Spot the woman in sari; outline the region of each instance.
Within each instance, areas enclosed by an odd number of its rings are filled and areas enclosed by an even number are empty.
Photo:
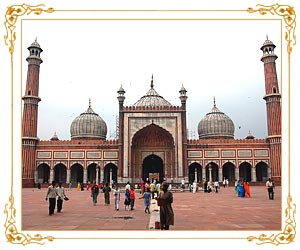
[[[244,183],[245,195],[247,198],[250,198],[250,183],[246,180]]]

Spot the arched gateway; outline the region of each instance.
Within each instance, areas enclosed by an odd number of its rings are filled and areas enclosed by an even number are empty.
[[[155,179],[160,181],[160,183],[163,179],[164,173],[163,164],[163,160],[159,157],[157,155],[151,154],[144,159],[142,169],[142,177],[145,181],[148,178],[150,181],[155,180]]]
[[[175,165],[175,156],[174,142],[173,138],[169,132],[164,129],[153,123],[138,131],[134,136],[132,140],[132,144],[131,148],[132,156],[131,178],[135,179],[158,178],[161,182],[165,178],[169,178],[176,174],[174,173]]]

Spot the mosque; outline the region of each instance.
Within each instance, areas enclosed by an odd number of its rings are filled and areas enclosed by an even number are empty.
[[[203,178],[214,181],[221,181],[226,177],[232,184],[235,179],[243,178],[255,184],[263,183],[270,177],[279,185],[281,184],[281,96],[279,92],[275,61],[277,57],[274,51],[276,46],[267,38],[261,48],[265,79],[265,94],[268,134],[266,138],[256,139],[251,133],[244,139],[234,139],[235,127],[233,121],[226,114],[219,110],[214,100],[213,106],[198,124],[198,139],[187,139],[187,122],[186,113],[187,91],[183,86],[179,91],[180,106],[174,106],[162,97],[155,89],[152,77],[149,91],[131,106],[124,106],[125,90],[121,87],[116,93],[116,100],[119,104],[118,127],[117,139],[107,140],[107,126],[104,120],[92,109],[91,102],[85,111],[77,116],[70,125],[71,140],[59,140],[56,132],[50,140],[40,140],[37,135],[38,111],[38,105],[41,100],[39,96],[39,79],[42,49],[36,40],[28,47],[29,53],[27,59],[28,67],[25,93],[23,99],[22,142],[22,187],[31,187],[38,183],[49,183],[53,181],[65,183],[112,182],[122,184],[127,182],[138,183],[145,178],[172,181],[179,184],[183,178],[186,183],[196,181],[201,182]]]

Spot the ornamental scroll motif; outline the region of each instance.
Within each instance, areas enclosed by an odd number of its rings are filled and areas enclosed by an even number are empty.
[[[5,40],[5,44],[9,46],[9,51],[12,55],[14,52],[14,45],[16,38],[16,34],[15,30],[18,17],[25,15],[25,14],[28,15],[32,13],[39,15],[44,12],[50,13],[54,12],[54,8],[43,9],[44,5],[42,5],[30,6],[26,4],[21,4],[23,5],[15,5],[8,7],[6,13],[5,18],[5,22],[4,22],[6,30],[6,34],[4,37]]]
[[[253,13],[257,12],[262,15],[266,15],[268,13],[275,15],[275,14],[282,17],[286,25],[285,40],[287,41],[288,65],[290,68],[290,57],[292,50],[292,48],[296,43],[295,29],[296,25],[296,15],[293,7],[286,5],[282,5],[276,4],[269,6],[258,4],[257,7],[259,7],[258,9],[248,8],[247,12]],[[285,214],[286,218],[284,227],[283,232],[276,234],[272,234],[269,236],[265,234],[261,234],[259,237],[251,236],[247,237],[248,241],[258,240],[259,245],[268,243],[276,245],[283,244],[288,244],[294,241],[296,234],[296,220],[295,222],[296,205],[292,203],[292,197],[288,193],[287,202],[287,207],[285,210]],[[288,82],[289,87],[291,82]]]
[[[36,234],[32,236],[28,234],[26,234],[19,232],[16,223],[16,210],[14,201],[13,190],[13,185],[12,183],[11,192],[9,199],[9,203],[5,204],[4,213],[6,216],[6,220],[4,225],[7,241],[13,244],[20,244],[25,245],[33,243],[40,244],[45,244],[45,240],[53,241],[55,237],[49,236],[44,237],[40,234]],[[11,55],[11,61],[12,73],[13,71],[13,62],[14,46],[16,39],[16,33],[15,31],[17,22],[19,17],[24,15],[28,15],[32,13],[39,15],[44,12],[50,13],[55,12],[53,8],[44,9],[44,5],[30,6],[26,4],[20,5],[15,5],[8,7],[5,16],[5,21],[4,23],[6,31],[6,35],[4,35],[5,44],[9,47],[9,52]],[[11,84],[13,87],[13,79],[11,79],[12,83]],[[13,172],[13,165],[12,170]]]
[[[270,6],[266,6],[259,4],[256,6],[261,8],[256,9],[256,10],[252,8],[248,8],[247,12],[253,13],[258,12],[262,15],[266,15],[268,13],[275,15],[275,14],[280,16],[284,19],[286,26],[285,39],[287,42],[287,51],[289,55],[290,55],[292,51],[292,45],[293,47],[296,43],[296,37],[295,33],[296,23],[296,15],[293,7],[287,5],[283,5],[275,4]]]
[[[9,203],[5,205],[4,214],[5,212],[6,218],[5,225],[4,225],[6,229],[5,231],[6,237],[8,241],[9,242],[13,244],[19,244],[26,245],[32,243],[41,244],[39,245],[45,244],[44,240],[53,241],[55,237],[49,236],[44,237],[39,234],[34,234],[36,235],[32,236],[28,234],[20,233],[17,228],[15,224],[16,224],[16,219],[15,221],[16,215],[16,210],[14,204],[14,198],[12,194],[9,198]]]

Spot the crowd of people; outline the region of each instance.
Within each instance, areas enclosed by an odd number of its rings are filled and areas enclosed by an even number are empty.
[[[173,198],[172,186],[165,181],[161,183],[159,181],[146,179],[146,181],[142,180],[138,188],[140,195],[139,199],[144,199],[143,203],[145,208],[144,212],[147,214],[151,214],[150,208],[151,200],[155,199],[159,207],[160,219],[160,228],[163,230],[169,230],[170,225],[174,225],[174,213],[172,208]],[[117,183],[113,183],[88,183],[85,190],[89,191],[92,199],[92,203],[95,207],[98,202],[98,195],[103,192],[104,202],[106,206],[110,205],[110,194],[112,193],[114,208],[116,211],[120,211],[120,202],[122,201],[124,205],[125,211],[135,210],[136,190],[135,186],[127,182],[124,189],[124,194],[121,195],[121,191]],[[49,215],[53,215],[56,207],[58,214],[62,211],[64,200],[69,200],[61,183],[57,185],[54,180],[48,188],[45,199],[49,201]],[[218,193],[221,185],[220,185],[219,181],[210,182],[204,178],[203,179],[201,184],[194,181],[190,186],[190,192],[196,193],[201,189],[206,193],[214,192]],[[240,179],[234,182],[235,191],[238,197],[245,197],[250,198],[250,183],[248,180]],[[274,181],[269,178],[265,185],[268,192],[268,196],[270,200],[274,200],[274,192],[275,186]],[[223,188],[227,188],[229,185],[229,180],[224,178],[223,183]],[[78,191],[83,189],[82,185],[78,184]],[[184,187],[184,183],[182,180],[181,184],[182,190]],[[41,187],[39,184],[38,188],[40,191]],[[70,185],[67,190],[71,190]]]

